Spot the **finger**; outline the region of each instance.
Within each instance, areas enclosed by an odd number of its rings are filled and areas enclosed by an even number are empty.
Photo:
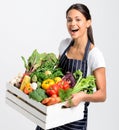
[[[66,102],[65,107],[69,108],[74,106],[72,100],[73,99],[70,99]]]

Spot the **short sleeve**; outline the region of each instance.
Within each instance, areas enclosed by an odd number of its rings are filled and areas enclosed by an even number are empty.
[[[91,70],[90,71],[92,72],[98,68],[102,67],[106,67],[106,66],[103,54],[98,48],[94,47],[95,48],[91,50],[89,54],[89,58],[88,61],[89,59],[88,63],[89,61],[89,66]]]
[[[59,50],[59,55],[61,56],[70,43],[71,42],[71,38],[65,38],[67,39],[63,39],[60,43],[58,50]]]

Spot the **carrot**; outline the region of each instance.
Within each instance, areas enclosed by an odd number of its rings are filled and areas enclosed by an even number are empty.
[[[52,96],[47,98],[45,98],[42,102],[42,104],[49,106],[49,105],[53,105],[57,103],[61,102],[61,98],[55,95]]]
[[[49,98],[45,98],[42,102],[42,104],[47,104],[50,100],[50,96]]]
[[[61,101],[60,97],[51,97],[51,98],[47,104],[49,107],[49,105],[53,105],[57,103],[61,102]]]
[[[47,102],[47,106],[52,105],[57,103],[55,98],[52,97],[48,103]]]
[[[56,98],[57,103],[61,102],[61,98],[59,97]]]

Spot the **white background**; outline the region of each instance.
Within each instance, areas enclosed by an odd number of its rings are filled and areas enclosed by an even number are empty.
[[[0,130],[34,130],[36,125],[16,111],[10,107],[5,103],[5,97],[6,83],[20,72],[24,71],[23,61],[22,63],[21,56],[28,57],[34,49],[38,49],[39,52],[55,52],[58,56],[58,48],[60,41],[64,38],[69,37],[66,27],[65,11],[71,4],[79,2],[78,0],[24,0],[1,0],[0,3]],[[119,112],[119,94],[118,77],[119,69],[118,71],[119,62],[118,58],[119,54],[119,48],[118,44],[119,38],[118,34],[119,28],[118,24],[119,22],[119,16],[118,14],[119,10],[118,5],[118,0],[102,0],[98,1],[94,0],[79,0],[85,4],[89,7],[92,17],[92,23],[95,41],[95,43],[100,49],[103,53],[106,61],[107,69],[107,98],[106,102],[102,103],[92,103],[89,108],[88,130],[119,130],[118,120]]]

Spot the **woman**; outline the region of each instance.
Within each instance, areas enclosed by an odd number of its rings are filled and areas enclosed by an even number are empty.
[[[91,23],[91,16],[88,8],[83,4],[72,4],[66,12],[67,25],[68,31],[71,36],[71,38],[64,39],[61,43],[59,47],[60,61],[59,66],[62,67],[64,74],[68,71],[73,72],[77,70],[77,69],[81,69],[83,73],[84,78],[85,77],[90,74],[94,75],[96,79],[96,91],[92,94],[86,94],[85,92],[81,92],[72,95],[72,104],[67,102],[66,107],[68,107],[77,106],[81,101],[85,102],[84,113],[84,118],[81,120],[74,122],[52,129],[53,130],[86,130],[87,128],[87,124],[88,110],[89,102],[102,102],[106,100],[106,77],[105,62],[103,56],[101,52],[94,44]],[[38,127],[37,126],[36,130],[40,130],[42,128]]]

